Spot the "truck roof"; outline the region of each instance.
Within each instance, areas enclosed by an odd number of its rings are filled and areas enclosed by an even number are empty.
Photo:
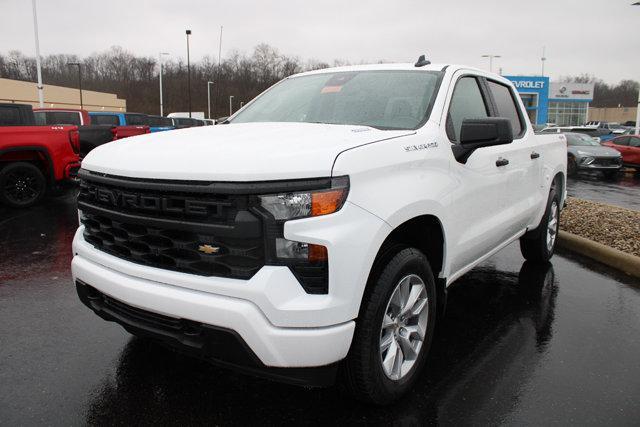
[[[398,70],[413,70],[436,71],[442,71],[446,68],[450,68],[455,70],[462,69],[474,70],[483,73],[487,71],[462,65],[441,63],[435,64],[429,64],[424,66],[416,67],[414,63],[383,63],[381,64],[374,64],[356,65],[336,67],[326,68],[299,73],[293,76],[297,76],[337,72],[361,71]]]

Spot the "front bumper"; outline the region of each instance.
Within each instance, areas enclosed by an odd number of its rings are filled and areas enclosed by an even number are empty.
[[[578,159],[577,165],[579,170],[603,171],[607,171],[618,170],[622,167],[622,163],[621,159],[617,158],[600,158],[596,157],[591,163],[585,165],[583,158]]]
[[[89,285],[96,290],[114,300],[144,311],[175,319],[179,319],[233,331],[238,334],[265,367],[311,367],[328,365],[345,358],[350,346],[356,322],[352,321],[329,327],[305,328],[287,328],[277,327],[269,322],[259,308],[249,301],[179,287],[130,276],[95,263],[81,256],[74,256],[72,263],[72,272],[74,281]]]
[[[209,326],[198,322],[166,316],[139,309],[112,298],[92,287],[80,281],[76,281],[76,287],[79,298],[88,307],[105,320],[118,323],[131,333],[137,336],[149,337],[190,356],[194,356],[222,366],[249,372],[255,375],[299,385],[314,386],[328,386],[334,383],[338,367],[338,363],[317,367],[293,368],[266,367],[237,332],[227,329]]]

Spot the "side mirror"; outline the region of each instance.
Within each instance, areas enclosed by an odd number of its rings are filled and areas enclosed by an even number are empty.
[[[513,132],[510,119],[499,117],[489,117],[491,118],[473,119],[464,119],[462,125],[460,135],[460,144],[454,147],[454,155],[459,162],[465,163],[471,154],[477,149],[491,146],[508,144],[513,141]]]

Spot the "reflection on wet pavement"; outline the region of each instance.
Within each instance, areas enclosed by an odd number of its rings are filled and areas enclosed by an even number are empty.
[[[48,201],[43,206],[24,213],[1,211],[0,238],[3,260],[0,271],[0,424],[201,424],[234,424],[365,423],[409,425],[426,424],[544,424],[555,423],[632,424],[640,418],[637,396],[640,392],[640,339],[640,283],[566,253],[555,256],[552,263],[541,266],[525,263],[513,244],[460,279],[449,291],[448,307],[427,362],[427,369],[410,396],[387,408],[365,406],[353,401],[340,386],[324,389],[303,389],[246,376],[186,357],[146,340],[133,338],[117,325],[103,321],[79,303],[69,276],[70,242],[77,223],[72,195]]]

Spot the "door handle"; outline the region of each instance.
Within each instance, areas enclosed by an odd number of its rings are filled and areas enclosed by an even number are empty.
[[[503,158],[499,158],[496,162],[496,166],[499,167],[505,166],[509,164],[509,160]]]
[[[540,157],[540,154],[536,152],[532,152],[530,156],[531,159],[536,159]]]

